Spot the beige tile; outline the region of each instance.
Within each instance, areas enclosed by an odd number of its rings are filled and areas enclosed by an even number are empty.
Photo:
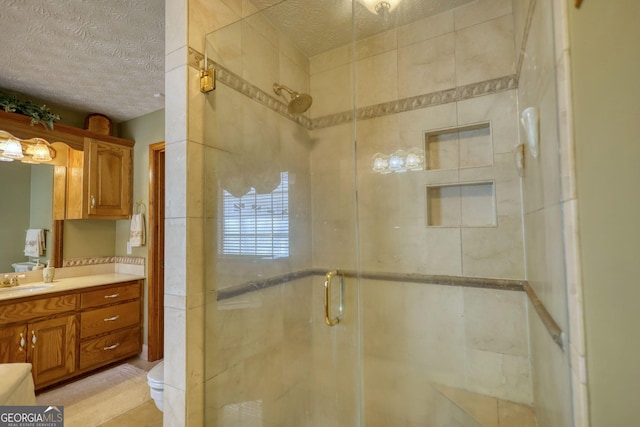
[[[534,411],[531,407],[503,400],[498,400],[499,425],[502,427],[537,427]]]
[[[458,124],[463,125],[488,122],[490,125],[490,133],[491,141],[493,145],[492,149],[496,154],[507,153],[511,153],[515,145],[519,143],[518,129],[519,121],[517,107],[517,92],[512,90],[465,100],[457,103],[458,110],[457,114]]]
[[[172,326],[165,329],[165,350],[164,352],[166,369],[165,370],[165,390],[169,386],[178,390],[186,390],[186,384],[187,356],[188,351],[186,345],[187,341],[186,330],[186,311],[165,307],[165,315],[164,324]]]
[[[522,292],[513,292],[471,288],[464,288],[466,342],[468,347],[500,353],[522,356],[528,356],[529,352],[528,345],[528,333],[527,328],[528,322],[526,308],[526,295]]]
[[[165,5],[165,18],[164,22],[165,26],[165,53],[173,52],[181,48],[185,48],[188,44],[187,29],[187,8],[183,2],[172,2]],[[186,58],[186,55],[181,58]]]
[[[355,78],[356,86],[356,104],[359,108],[385,102],[397,100],[398,96],[398,67],[396,50],[373,56],[370,56],[360,60],[356,63],[356,74]]]
[[[314,102],[309,110],[312,117],[319,117],[349,110],[353,107],[353,86],[352,67],[349,65],[343,65],[310,75],[310,92],[314,97]]]
[[[237,75],[241,75],[242,71],[242,22],[236,22],[215,31],[207,35],[205,43],[206,52],[209,59],[218,63]]]
[[[187,137],[187,84],[188,66],[181,64],[172,69],[165,74],[165,83],[166,97],[174,101],[166,104],[165,109],[166,114],[165,131],[165,137],[167,153],[170,149],[168,145],[185,141]],[[171,192],[167,191],[167,196],[171,196]]]
[[[523,0],[525,1],[513,2],[512,6],[514,19],[514,29],[516,52],[524,51],[523,41],[527,18],[528,18],[529,7],[532,0]]]
[[[522,223],[519,217],[498,216],[498,227],[462,228],[462,238],[463,276],[486,277],[520,279],[524,277],[524,265],[522,239]]]
[[[163,414],[155,405],[153,401],[150,401],[119,416],[107,422],[99,425],[101,427],[162,427],[163,423]]]
[[[403,113],[397,115],[401,147],[414,147],[425,148],[425,132],[452,127],[456,125],[456,104],[452,103],[441,105]]]
[[[242,29],[242,78],[269,94],[273,93],[273,84],[279,79],[279,61],[278,48],[271,42],[252,25],[243,22]]]
[[[493,397],[470,392],[466,390],[443,386],[437,384],[436,389],[480,423],[484,427],[497,427],[500,425],[498,416],[499,400]]]
[[[313,77],[316,74],[326,71],[330,69],[346,65],[350,62],[351,56],[350,46],[346,45],[314,56],[310,58],[310,73]]]
[[[511,15],[507,15],[456,32],[455,41],[455,66],[456,84],[459,86],[514,74],[515,70],[515,57],[513,37],[513,24]]]
[[[454,36],[452,32],[444,35],[406,46],[398,49],[398,96],[402,98],[429,93],[454,87],[456,82],[455,77],[456,63],[454,55]]]
[[[485,22],[489,20],[507,15],[512,12],[512,2],[509,0],[479,0],[458,8],[454,11],[455,29],[459,30],[467,27]]]
[[[461,223],[462,227],[481,227],[492,226],[496,224],[496,213],[495,184],[491,181],[486,182],[468,183],[460,186],[460,197]]]
[[[356,42],[355,47],[356,60],[361,60],[368,57],[375,56],[391,51],[395,51],[398,47],[397,38],[397,32],[394,28],[393,30],[386,31]]]
[[[402,47],[453,32],[453,12],[449,11],[425,18],[397,28],[398,47]]]
[[[165,383],[164,394],[164,401],[163,422],[163,426],[181,426],[185,425],[186,399],[186,395],[185,391],[173,387]]]
[[[211,1],[195,0],[189,3],[188,12],[188,17],[189,45],[199,51],[203,53],[203,45],[205,36],[213,31],[240,20],[241,16],[237,8],[230,7],[229,2],[234,7],[232,0],[217,0]]]

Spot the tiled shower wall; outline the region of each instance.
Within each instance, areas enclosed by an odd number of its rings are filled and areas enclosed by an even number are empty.
[[[545,0],[513,1],[516,29],[516,41],[523,51],[518,92],[519,111],[532,106],[540,108],[540,143],[539,156],[535,159],[528,150],[525,157],[526,173],[523,181],[524,193],[524,219],[528,281],[564,333],[564,345],[562,349],[551,340],[538,316],[530,309],[531,350],[534,393],[538,426],[588,426],[584,363],[585,351],[582,325],[581,298],[577,244],[577,202],[576,198],[573,145],[571,133],[569,50],[567,32],[567,9],[570,3]]]
[[[313,129],[311,161],[313,218],[313,266],[319,268],[359,268],[365,271],[433,274],[520,279],[525,277],[522,234],[520,180],[514,161],[514,146],[518,144],[517,91],[505,90],[394,114],[383,113],[357,121],[355,135],[350,123]],[[366,425],[426,425],[434,411],[429,407],[430,383],[439,383],[523,403],[532,404],[529,357],[526,297],[523,293],[408,283],[361,280],[360,296],[364,413]],[[364,108],[383,103],[393,112],[393,101],[512,75],[516,71],[511,8],[510,1],[482,1],[357,42],[354,63],[348,46],[310,58],[311,89],[316,98],[311,119],[335,117],[351,108],[352,70],[355,65],[356,107]],[[390,154],[399,149],[426,149],[427,163],[430,155],[426,140],[429,133],[445,132],[478,124],[483,131],[443,140],[444,151],[458,157],[446,167],[401,173],[379,174],[371,170],[372,158],[376,153]],[[485,194],[439,201],[453,206],[443,224],[429,224],[430,203],[426,189],[469,185],[488,182],[493,190],[489,205],[494,219],[477,226],[463,219],[487,207],[473,198],[486,198]],[[357,202],[358,239],[351,238],[354,231]],[[352,178],[357,168],[357,183]],[[325,328],[320,322],[314,328]]]
[[[313,130],[308,135],[311,152],[310,189],[311,214],[307,228],[312,234],[312,265],[320,268],[359,266],[368,270],[510,278],[524,278],[519,183],[511,151],[517,140],[515,90],[504,90],[358,122],[355,136],[352,125],[346,123]],[[372,409],[386,380],[376,373],[380,369],[390,379],[408,380],[408,373],[422,372],[422,380],[439,382],[525,403],[531,402],[526,331],[525,297],[523,293],[410,284],[362,281],[363,346],[366,408]],[[388,102],[516,74],[511,4],[502,0],[482,0],[459,9],[361,42],[356,51],[357,106]],[[225,374],[233,381],[252,381],[275,366],[290,366],[292,358],[274,345],[289,343],[287,328],[297,328],[296,336],[310,335],[322,347],[311,354],[302,352],[296,363],[327,360],[323,355],[337,343],[353,342],[355,337],[342,335],[339,329],[329,332],[316,312],[312,321],[313,332],[293,322],[285,328],[289,304],[298,304],[297,321],[309,322],[303,311],[308,307],[308,298],[290,300],[285,286],[263,291],[283,300],[272,304],[272,297],[259,298],[257,307],[240,299],[238,305],[222,306],[208,299],[206,341],[208,397],[214,395],[224,378],[217,366],[229,366]],[[424,145],[426,132],[476,123],[490,123],[490,166],[377,176],[370,169],[371,154]],[[474,227],[450,226],[427,226],[427,187],[465,184],[477,182],[493,183],[496,226]],[[191,66],[189,73],[189,147],[184,154],[192,162],[201,157],[203,173],[215,171],[215,157],[206,153],[229,151],[225,132],[234,131],[242,107],[223,111],[212,126],[205,111],[210,107],[197,90],[197,70]],[[314,98],[311,119],[350,110],[351,90],[349,64],[336,59],[350,54],[346,48],[310,60],[310,90]],[[304,80],[284,72],[283,60],[297,61],[285,41],[265,27],[247,33],[255,43],[256,60],[267,76],[254,75],[251,83],[269,92],[271,83],[293,81],[304,91]],[[249,12],[221,1],[217,7],[197,1],[190,3],[189,46],[203,52],[202,37],[218,19],[230,23]],[[294,369],[284,385],[267,379],[255,389],[267,394],[271,387],[294,399],[306,399],[299,387],[325,387],[327,400],[336,400],[321,368],[312,373]],[[283,123],[272,130],[274,113],[251,107],[256,120],[271,132],[290,135],[298,143],[302,128]],[[199,194],[218,194],[211,186],[202,193],[187,193],[190,216],[201,206],[208,221],[215,221],[215,199],[199,200]],[[220,341],[233,338],[224,331],[242,331],[242,352],[249,356],[238,365],[236,355],[219,350]],[[226,277],[207,276],[223,269],[219,265],[202,259],[210,291],[225,286]],[[386,336],[397,336],[397,340],[382,351],[376,344],[376,317],[387,323]],[[247,279],[258,270],[247,264],[235,266],[233,281]],[[400,302],[401,316],[384,315],[383,301]],[[355,242],[355,184],[358,188],[360,239]],[[235,395],[229,411],[243,409],[235,404],[254,401],[255,396]],[[266,331],[253,320],[277,316],[270,324],[279,329]],[[397,396],[411,396],[417,384],[406,380],[406,388],[396,389]],[[489,327],[486,331],[470,330],[465,316]],[[187,240],[205,245],[216,242],[209,235],[205,240],[191,233]],[[354,138],[358,141],[357,162],[359,181],[354,183]],[[378,407],[389,418],[404,404]],[[182,387],[192,390],[199,377],[188,374]],[[246,121],[244,132],[255,135],[263,128]],[[492,326],[509,325],[511,329],[486,337]],[[334,366],[329,370],[337,381],[350,378]],[[356,349],[346,347],[344,366],[348,368]],[[353,417],[354,402],[344,402],[345,417]],[[423,308],[431,304],[445,312],[440,315]],[[423,345],[407,350],[402,341]],[[314,401],[318,415],[326,405]],[[436,359],[432,351],[447,348]],[[255,68],[240,62],[241,71]],[[280,409],[292,408],[283,398]],[[262,340],[267,331],[274,339]],[[200,17],[209,15],[215,19],[204,21]],[[214,223],[201,227],[213,231]],[[311,310],[317,310],[318,301],[313,301]],[[314,292],[322,285],[314,280]],[[218,406],[215,399],[204,404]],[[260,362],[259,352],[268,359]],[[412,414],[417,423],[421,414]],[[269,272],[278,274],[278,266]]]

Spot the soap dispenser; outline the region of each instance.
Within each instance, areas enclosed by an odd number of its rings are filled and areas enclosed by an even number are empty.
[[[47,261],[47,265],[48,266],[43,269],[43,281],[46,283],[52,283],[55,275],[55,268],[50,266],[50,260]]]
[[[36,271],[44,269],[45,266],[42,264],[40,264],[39,259],[36,259],[36,265],[32,267],[32,271]]]

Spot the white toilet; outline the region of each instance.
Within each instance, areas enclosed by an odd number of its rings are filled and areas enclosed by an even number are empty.
[[[148,382],[150,389],[150,394],[159,410],[163,412],[163,402],[164,380],[164,361],[161,361],[150,370],[147,376]]]

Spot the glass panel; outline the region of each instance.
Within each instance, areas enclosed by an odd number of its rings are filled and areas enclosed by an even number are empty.
[[[357,279],[345,278],[344,317],[332,328],[325,323],[324,274],[333,269],[356,271],[353,123],[346,123],[337,130],[314,132],[310,118],[322,111],[336,113],[353,110],[350,62],[340,63],[338,71],[321,71],[323,61],[301,50],[307,36],[297,36],[290,27],[274,25],[282,16],[290,21],[308,14],[308,2],[287,1],[265,9],[206,36],[207,58],[215,64],[218,79],[216,89],[204,96],[205,176],[207,291],[205,369],[206,424],[222,427],[253,426],[359,426],[358,305]],[[343,2],[330,16],[344,25],[339,43],[348,52],[351,35],[351,5]],[[333,91],[343,91],[339,110],[323,94],[323,86],[330,83]],[[339,277],[333,280],[332,313],[338,313]],[[305,112],[304,108],[308,92],[313,94],[313,105]]]
[[[516,95],[509,82],[516,72],[511,8],[488,8],[479,1],[393,1],[377,7],[367,0],[347,1],[288,0],[272,5],[268,0],[252,2],[260,11],[206,36],[206,52],[217,70],[217,89],[203,97],[205,125],[207,304],[206,333],[206,425],[231,426],[477,426],[486,422],[475,413],[505,402],[530,403],[531,395],[525,293],[460,285],[470,278],[524,278],[519,177],[511,166],[513,139],[517,138]],[[336,268],[344,278],[344,317],[332,328],[326,324],[324,274]],[[338,313],[337,278],[329,313]],[[452,283],[441,276],[458,276]]]

